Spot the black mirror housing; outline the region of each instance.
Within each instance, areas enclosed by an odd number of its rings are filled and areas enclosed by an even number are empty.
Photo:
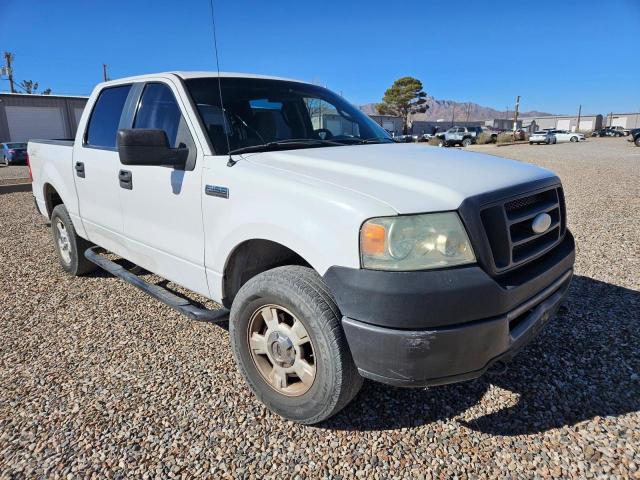
[[[120,129],[117,134],[117,145],[120,161],[124,165],[170,166],[180,168],[184,168],[189,152],[188,148],[170,148],[167,137],[166,132],[160,129]]]

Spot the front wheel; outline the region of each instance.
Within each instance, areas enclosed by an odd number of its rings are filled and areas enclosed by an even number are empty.
[[[97,266],[84,257],[84,251],[93,245],[90,242],[78,236],[65,206],[61,204],[55,207],[51,215],[51,225],[54,241],[54,246],[58,255],[60,264],[64,270],[74,276],[78,276],[95,270]]]
[[[286,266],[273,269],[253,277],[242,287],[233,301],[230,317],[230,337],[235,360],[253,393],[271,410],[283,417],[304,424],[318,423],[332,416],[348,404],[358,392],[363,382],[353,361],[341,324],[341,315],[321,277],[312,269],[299,266]]]
[[[574,136],[573,135],[570,139],[571,142],[574,143],[578,141],[578,138]]]

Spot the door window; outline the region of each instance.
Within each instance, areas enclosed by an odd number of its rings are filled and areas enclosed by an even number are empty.
[[[100,94],[93,109],[88,126],[85,140],[85,144],[94,147],[113,149],[116,145],[116,137],[124,105],[132,85],[123,85],[104,89]]]
[[[133,128],[158,129],[164,130],[167,136],[168,141],[170,148],[192,148],[193,142],[190,132],[174,96],[171,90],[167,85],[160,83],[149,83],[145,87],[139,103],[138,110],[135,117]]]

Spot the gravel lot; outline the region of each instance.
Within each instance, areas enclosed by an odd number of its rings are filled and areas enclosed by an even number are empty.
[[[460,384],[428,389],[397,389],[369,382],[351,405],[322,426],[302,427],[271,414],[250,395],[233,363],[226,328],[192,321],[102,272],[83,278],[69,278],[58,268],[47,225],[35,213],[30,193],[0,194],[0,478],[66,477],[123,478],[214,476],[218,478],[307,477],[413,478],[596,477],[640,478],[640,150],[619,139],[589,139],[587,143],[546,146],[477,146],[472,149],[532,162],[555,170],[564,180],[570,225],[578,244],[576,275],[566,307],[516,359],[506,373]]]

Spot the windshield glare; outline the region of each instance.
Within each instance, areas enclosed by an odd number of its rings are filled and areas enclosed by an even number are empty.
[[[242,148],[263,145],[271,142],[302,141],[294,148],[359,144],[365,140],[370,141],[393,142],[388,133],[366,115],[339,96],[322,87],[295,82],[266,79],[242,78],[220,78],[225,113],[222,112],[217,77],[186,80],[187,87],[195,102],[216,154],[221,155]],[[224,133],[228,134],[229,146]]]

